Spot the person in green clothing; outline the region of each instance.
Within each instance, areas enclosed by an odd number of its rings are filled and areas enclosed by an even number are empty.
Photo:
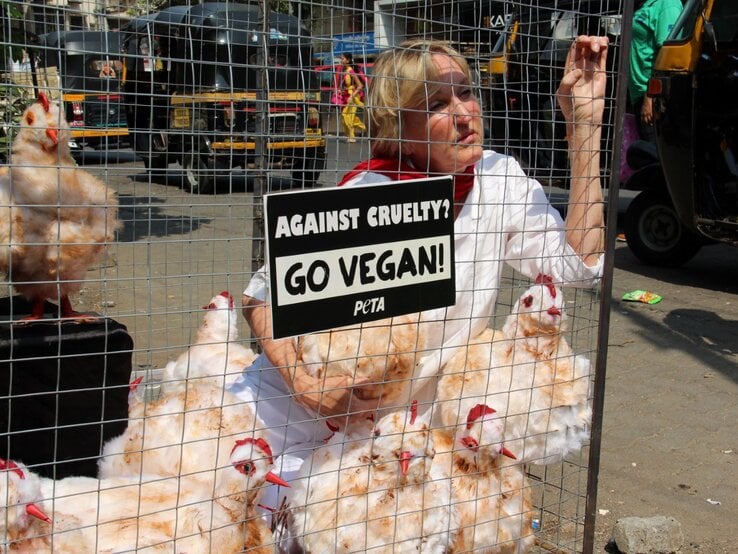
[[[650,78],[657,53],[683,10],[682,0],[641,0],[640,5],[636,2],[632,28],[632,39],[630,53],[629,95],[631,105],[637,121],[639,134],[641,139],[655,142],[655,137],[653,113],[653,99],[646,95],[647,85]]]

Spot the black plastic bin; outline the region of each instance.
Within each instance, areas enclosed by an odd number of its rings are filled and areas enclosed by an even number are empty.
[[[0,457],[21,461],[43,476],[58,478],[74,475],[95,476],[103,442],[125,431],[133,342],[125,327],[112,319],[101,318],[100,322],[88,323],[41,321],[22,324],[10,323],[30,314],[30,305],[22,297],[0,298]],[[55,308],[48,304],[49,314]]]

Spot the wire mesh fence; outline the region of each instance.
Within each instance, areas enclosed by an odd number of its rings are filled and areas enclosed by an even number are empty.
[[[605,288],[559,242],[572,186],[571,134],[555,98],[571,45],[579,34],[609,37],[600,167],[577,177],[609,186],[615,143],[624,0],[407,2],[379,0],[373,4],[304,2],[207,3],[166,7],[151,3],[42,5],[3,1],[3,167],[0,173],[0,262],[6,277],[1,301],[0,488],[2,550],[98,552],[165,549],[180,552],[282,551],[579,552],[588,548],[594,521],[586,503],[593,490],[589,438],[599,419],[592,400],[605,375],[598,358]],[[433,40],[453,48],[469,76],[451,96],[480,107],[474,147],[484,146],[471,193],[456,201],[454,300],[445,304],[399,285],[397,297],[419,296],[410,314],[376,312],[353,327],[286,338],[298,361],[283,365],[261,353],[272,327],[261,324],[273,277],[289,285],[287,277],[261,272],[273,246],[262,199],[272,193],[302,191],[303,215],[327,211],[316,193],[331,192],[353,167],[377,153],[380,140],[399,151],[425,179],[448,172],[423,135],[434,108],[427,102],[394,113],[399,134],[389,138],[368,111],[375,107],[375,66],[387,52],[406,52],[409,40]],[[389,224],[350,237],[342,250],[387,247],[399,226]],[[293,254],[330,263],[333,232],[315,233]],[[417,259],[399,256],[394,266],[376,264],[356,275],[413,274]],[[390,221],[395,190],[359,173],[358,184],[374,184]],[[434,100],[443,84],[438,75],[412,85]],[[328,311],[319,303],[303,302],[305,319],[323,320]],[[364,292],[337,300],[351,306],[382,295]],[[452,113],[454,133],[462,127],[465,113]],[[603,242],[592,251],[602,272]],[[251,306],[241,315],[245,287]]]

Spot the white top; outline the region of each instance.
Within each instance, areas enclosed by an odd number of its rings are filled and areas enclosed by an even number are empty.
[[[463,345],[486,328],[495,308],[504,261],[533,280],[540,272],[551,275],[556,283],[566,286],[591,287],[597,284],[602,274],[604,255],[593,267],[586,266],[579,256],[566,242],[564,223],[558,211],[551,206],[540,183],[527,177],[514,158],[491,151],[485,151],[482,159],[476,164],[474,185],[454,223],[456,274],[456,303],[452,306],[423,312],[420,318],[430,326],[426,331],[427,349],[419,359],[410,396],[397,404],[405,404],[411,399],[431,401],[435,390],[435,379],[444,363]],[[266,301],[268,297],[268,277],[263,268],[253,276],[244,293],[249,296]],[[362,172],[346,185],[385,183],[392,179],[378,173]]]

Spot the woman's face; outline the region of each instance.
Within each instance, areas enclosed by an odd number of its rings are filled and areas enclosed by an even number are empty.
[[[434,54],[432,58],[439,71],[439,83],[434,83],[438,89],[427,100],[427,111],[422,107],[416,110],[406,110],[403,115],[402,150],[403,156],[410,158],[416,168],[434,173],[446,174],[461,173],[482,158],[483,129],[480,104],[474,94],[471,84],[459,65],[452,57],[444,54]]]

